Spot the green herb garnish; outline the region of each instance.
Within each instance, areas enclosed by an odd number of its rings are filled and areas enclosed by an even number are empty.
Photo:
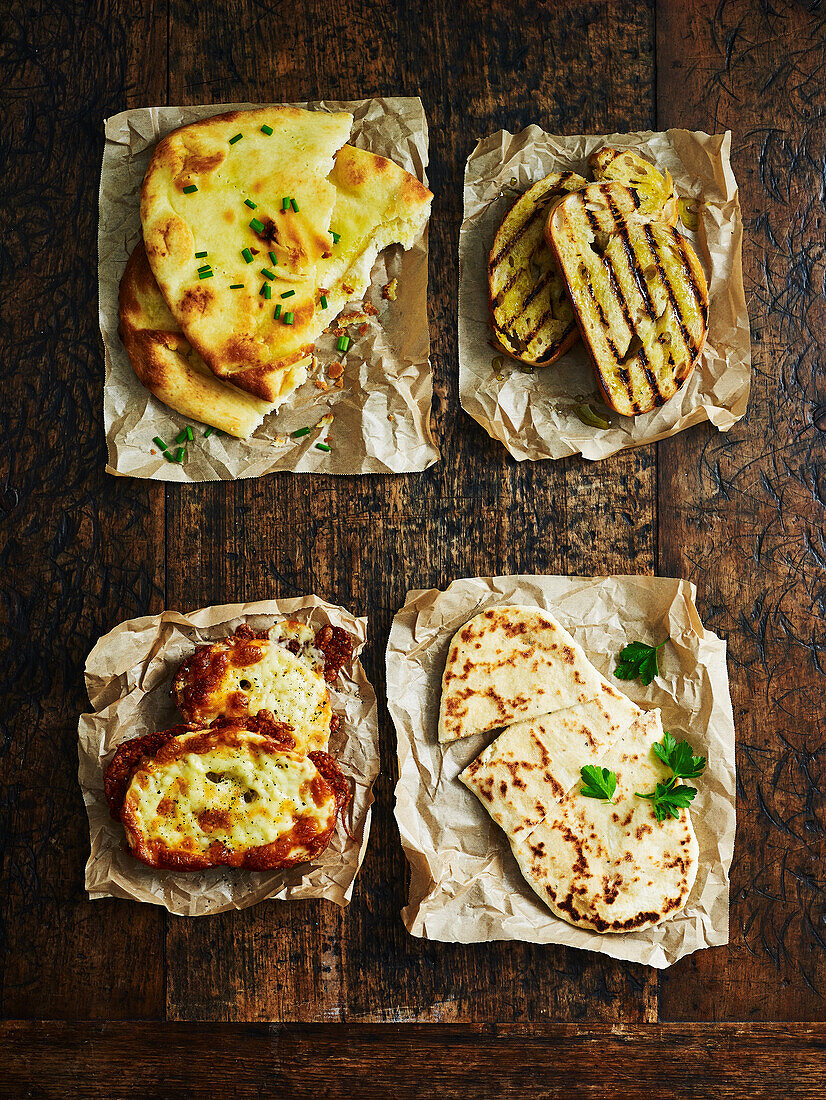
[[[327,452],[331,452],[331,447],[324,443],[319,442],[315,444],[316,449]]]
[[[162,452],[166,452],[168,449],[165,443],[162,438],[157,436],[153,438],[153,442],[160,448]]]
[[[263,232],[265,227],[257,218],[253,218],[249,223],[249,227],[257,233]]]
[[[350,339],[347,335],[343,335],[338,339],[336,347],[338,351],[342,352],[346,352],[350,345]]]
[[[275,274],[270,270],[266,268],[261,269],[261,273],[266,279],[272,280],[275,278]]]
[[[243,137],[243,133],[238,133],[229,139],[229,144],[234,144],[238,142]]]
[[[643,794],[635,791],[636,796],[651,801],[656,819],[661,822],[667,817],[679,818],[681,809],[686,808],[698,793],[695,788],[681,784],[677,785],[677,779],[697,779],[706,768],[707,760],[704,756],[695,756],[690,745],[685,741],[678,742],[669,732],[665,730],[662,741],[653,745],[653,750],[656,755],[672,772],[671,778],[664,782],[658,782],[653,792]]]
[[[199,279],[203,279],[213,277],[214,272],[210,269],[206,269],[200,270],[198,272]]]
[[[340,240],[340,234],[337,233],[331,230],[330,232],[333,238],[333,240],[334,244],[338,244]]]
[[[243,203],[251,209],[257,209],[257,204],[249,199],[245,199]]]
[[[279,319],[281,314],[282,308],[280,303],[276,305],[274,312],[274,319]]]
[[[623,648],[618,657],[618,663],[613,675],[622,680],[633,680],[639,676],[644,686],[648,686],[659,673],[657,653],[668,640],[668,638],[655,647],[638,641],[630,643]]]
[[[241,252],[242,257],[244,258],[245,262],[249,264],[253,261],[253,255],[249,248],[244,248]]]
[[[304,427],[292,432],[292,437],[297,438],[310,434],[312,429],[309,427]]]
[[[186,186],[182,189],[184,194],[190,194],[198,191],[197,185],[191,184]]]
[[[580,769],[583,786],[580,793],[584,796],[611,802],[617,786],[617,777],[615,773],[606,768],[595,765],[586,765]]]
[[[229,289],[242,289],[244,286],[244,284],[230,284]]]
[[[185,447],[181,446],[177,450],[174,461],[179,464],[183,464],[185,453]]]
[[[283,316],[283,323],[287,325],[292,325],[294,320],[294,312],[286,312]]]
[[[282,198],[282,211],[287,211],[290,207],[290,199],[287,195]]]
[[[204,438],[208,438],[212,433],[213,432],[213,428],[212,427],[208,427],[204,432],[203,434]]]
[[[276,253],[273,251],[268,251],[268,255],[274,267],[278,265],[278,259]]]
[[[265,135],[270,136],[273,132],[273,128],[266,124],[264,124],[260,129]]]
[[[203,251],[199,252],[195,252],[195,258],[203,258],[207,257],[208,253],[207,251]]]
[[[295,295],[295,290],[290,290],[283,293],[279,296],[283,299],[285,299]]]
[[[178,434],[175,438],[175,442],[178,444],[184,443],[187,439],[187,432],[185,427]]]
[[[328,304],[326,296],[322,295],[320,299],[321,308],[324,309],[328,308]]]
[[[291,198],[290,203],[294,212],[299,212],[299,206],[297,202],[294,198]]]
[[[193,433],[191,426],[186,426],[185,433],[187,441],[193,441],[194,438]]]
[[[272,296],[272,288],[269,282],[265,282],[262,286],[259,293],[263,296],[265,300],[270,300]]]

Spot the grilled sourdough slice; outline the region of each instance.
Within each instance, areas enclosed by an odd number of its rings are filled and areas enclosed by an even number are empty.
[[[577,339],[575,320],[562,280],[544,236],[544,228],[551,206],[569,193],[585,186],[586,181],[573,172],[552,173],[536,183],[516,201],[504,219],[495,237],[489,260],[489,301],[494,332],[503,349],[512,357],[528,364],[547,365],[563,354]]]
[[[671,176],[667,169],[660,171],[632,150],[621,150],[606,146],[590,155],[588,163],[596,180],[600,182],[615,182],[627,185],[635,190],[639,199],[639,213],[643,216],[672,225],[676,224],[678,213],[678,201]]]
[[[708,291],[702,268],[692,247],[672,226],[648,220],[641,212],[637,191],[617,183],[593,184],[561,201],[551,212],[545,230],[564,278],[582,336],[591,356],[598,384],[607,403],[618,413],[631,416],[647,412],[668,400],[681,388],[702,352],[708,328]]]

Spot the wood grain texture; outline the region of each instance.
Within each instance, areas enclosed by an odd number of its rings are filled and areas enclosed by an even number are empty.
[[[350,5],[304,4],[287,22],[262,20],[246,33],[246,7],[224,1],[193,9],[172,4],[170,102],[202,102],[205,53],[213,100],[254,100],[420,93],[432,128],[430,179],[436,196],[430,232],[431,327],[443,461],[420,476],[330,479],[283,475],[226,486],[171,488],[167,604],[177,607],[218,599],[258,599],[313,591],[370,618],[371,645],[363,660],[381,699],[384,695],[383,656],[392,615],[410,587],[444,586],[456,577],[492,573],[654,571],[654,468],[651,450],[629,454],[597,467],[581,462],[518,465],[459,409],[456,385],[456,255],[464,163],[476,138],[501,125],[516,130],[533,121],[571,131],[649,126],[653,118],[653,12],[645,7],[620,21],[620,4],[581,5],[570,25],[548,6],[497,2],[464,3],[457,12],[443,5]],[[568,950],[523,944],[453,945],[411,939],[400,921],[408,874],[391,811],[395,753],[391,723],[382,705],[382,761],[371,842],[352,905],[343,916],[327,904],[271,905],[197,922],[172,921],[167,926],[167,1012],[170,1019],[217,1019],[450,1021],[602,1018],[641,1021],[655,1018],[655,978],[643,968]],[[564,64],[570,87],[585,88],[592,68],[604,68],[605,84],[569,99],[558,87],[556,65]],[[199,572],[187,551],[192,530],[217,558]],[[335,51],[361,33],[366,44],[337,65]],[[244,65],[229,61],[242,40]],[[194,972],[190,959],[205,960]]]
[[[680,125],[715,132],[732,129],[732,163],[740,188],[745,223],[744,276],[752,327],[754,367],[749,415],[725,436],[707,427],[674,438],[660,445],[660,571],[687,577],[699,585],[699,608],[707,625],[729,639],[729,665],[738,741],[738,830],[732,879],[731,944],[726,951],[701,952],[679,963],[660,980],[662,1018],[823,1019],[826,988],[826,728],[824,702],[826,579],[826,469],[823,465],[826,397],[822,360],[826,328],[823,197],[823,166],[826,159],[826,18],[819,5],[781,3],[764,6],[737,1],[706,11],[700,4],[669,4],[658,14],[659,126]]]
[[[0,1079],[0,1098],[32,1097],[65,1100],[149,1100],[184,1097],[188,1100],[213,1100],[219,1083],[230,1084],[237,1100],[281,1096],[296,1100],[350,1100],[354,1097],[403,1100],[461,1096],[465,1100],[571,1100],[648,1100],[652,1097],[701,1100],[822,1100],[826,1025],[662,1025],[658,1026],[558,1025],[515,1027],[342,1025],[289,1027],[166,1024],[162,1045],[157,1044],[156,1029],[146,1024],[44,1024],[12,1022],[0,1025],[0,1050],[8,1067]]]
[[[5,202],[0,217],[2,411],[0,415],[0,613],[4,622],[0,674],[4,690],[0,762],[0,998],[4,1015],[68,1017],[156,1017],[163,1011],[163,920],[157,911],[112,901],[89,904],[83,888],[83,868],[89,851],[88,828],[77,779],[77,716],[88,704],[83,682],[84,661],[94,639],[122,619],[163,607],[164,527],[163,490],[143,482],[115,480],[103,472],[106,458],[102,427],[102,353],[98,334],[96,261],[97,199],[104,118],[132,103],[165,96],[166,57],[152,5],[137,15],[131,5],[111,2],[96,7],[11,0],[0,11],[0,55],[4,104],[0,166]],[[146,959],[140,982],[124,960]]]

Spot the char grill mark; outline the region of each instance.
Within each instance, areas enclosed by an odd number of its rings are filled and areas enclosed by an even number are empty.
[[[684,318],[670,281],[661,262],[650,225],[646,224],[644,228],[645,235],[652,253],[654,261],[667,292],[669,300],[678,323],[685,346],[692,359],[695,357],[696,351],[693,340],[686,326]]]

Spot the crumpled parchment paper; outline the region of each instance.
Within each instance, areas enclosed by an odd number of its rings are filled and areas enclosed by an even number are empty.
[[[172,611],[122,622],[97,642],[86,662],[86,686],[94,712],[81,715],[79,723],[79,778],[89,819],[91,848],[84,883],[91,899],[113,896],[161,905],[177,915],[198,916],[251,906],[264,899],[325,898],[343,907],[350,901],[356,876],[365,854],[370,828],[373,783],[380,769],[376,696],[357,658],[366,641],[367,621],[315,596],[209,607],[185,614]],[[119,744],[132,738],[182,721],[170,695],[171,683],[182,661],[199,645],[225,637],[243,622],[262,630],[289,616],[310,624],[315,631],[327,624],[344,627],[356,640],[353,659],[329,689],[333,709],[342,718],[339,730],[331,737],[330,748],[350,783],[353,799],[345,809],[329,845],[317,860],[288,869],[262,872],[219,867],[201,872],[178,872],[149,868],[128,854],[122,826],[110,817],[103,790],[103,772]]]
[[[685,130],[565,137],[549,135],[534,125],[515,135],[502,130],[478,142],[465,167],[464,217],[460,233],[459,344],[461,406],[518,460],[556,459],[579,453],[595,461],[621,450],[664,439],[706,419],[725,432],[746,413],[750,384],[750,332],[742,276],[742,223],[737,186],[730,164],[731,132],[715,136]],[[592,152],[604,145],[636,149],[643,157],[671,171],[679,197],[700,203],[698,231],[692,232],[680,220],[676,228],[694,244],[709,284],[709,334],[702,356],[683,388],[661,408],[633,418],[610,412],[599,397],[590,362],[581,341],[552,365],[533,369],[510,358],[496,344],[489,325],[487,266],[494,235],[517,195],[552,171],[572,170],[591,180],[587,160]],[[583,424],[573,409],[587,403],[612,425],[603,430]]]
[[[107,119],[100,190],[99,253],[99,318],[105,353],[104,417],[110,473],[167,481],[196,482],[253,477],[277,471],[346,474],[422,471],[440,458],[430,430],[432,390],[427,312],[427,228],[408,252],[396,245],[379,254],[373,267],[371,286],[364,300],[379,310],[363,336],[353,326],[351,347],[344,356],[335,350],[335,337],[328,333],[316,343],[320,363],[345,362],[343,389],[318,390],[313,381],[326,375],[322,367],[305,382],[278,412],[269,415],[248,441],[214,434],[205,440],[198,426],[184,465],[169,463],[151,442],[156,434],[169,443],[188,421],[154,398],[137,380],[118,335],[118,288],[128,257],[140,235],[140,184],[157,140],[180,126],[226,111],[261,106],[249,104],[219,104],[194,107],[134,108]],[[348,102],[319,101],[295,106],[353,112],[355,119],[350,143],[388,157],[426,183],[429,130],[420,98],[396,97]],[[398,298],[393,303],[382,298],[382,289],[393,277],[398,279]],[[309,435],[294,440],[289,433],[306,426],[314,427]],[[314,444],[329,438],[330,452],[319,451]],[[331,411],[332,423],[318,424]]]
[[[697,949],[729,942],[729,872],[735,836],[735,754],[733,717],[728,685],[725,642],[702,626],[694,602],[696,588],[687,581],[645,576],[582,577],[514,576],[456,580],[445,590],[412,590],[394,619],[387,649],[388,706],[396,728],[399,770],[395,814],[411,871],[408,904],[401,914],[410,934],[433,940],[472,942],[509,939],[562,944],[663,968]],[[571,926],[552,914],[522,877],[505,835],[457,776],[497,734],[482,734],[441,746],[436,739],[441,680],[450,641],[462,624],[485,608],[508,603],[535,605],[551,611],[584,647],[593,664],[644,709],[662,708],[663,726],[709,759],[691,811],[701,853],[697,877],[685,910],[659,925],[639,932],[603,935]],[[612,678],[618,652],[631,639],[657,644],[667,636],[671,639],[659,654],[660,675],[647,689],[638,681],[620,683]]]

